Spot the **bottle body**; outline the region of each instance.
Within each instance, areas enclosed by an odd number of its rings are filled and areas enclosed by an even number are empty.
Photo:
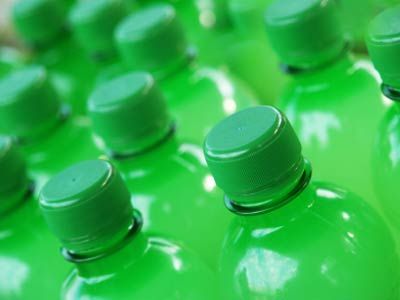
[[[398,260],[393,241],[388,229],[380,217],[365,203],[361,199],[346,191],[329,184],[310,183],[301,194],[285,205],[271,212],[254,216],[236,216],[227,234],[221,256],[221,283],[224,299],[298,299],[299,295],[308,299],[375,299],[379,298],[394,299],[399,298],[398,279],[399,281]]]
[[[332,65],[318,71],[310,71],[309,75],[297,75],[288,87],[280,100],[280,107],[285,112],[298,135],[301,140],[305,157],[313,162],[314,179],[331,182],[347,188],[360,195],[374,207],[379,207],[372,186],[371,160],[372,156],[373,136],[372,132],[376,132],[379,120],[386,110],[384,100],[380,93],[379,84],[369,71],[370,66],[368,62],[356,61],[345,57]]]
[[[193,300],[208,299],[217,299],[214,277],[212,272],[192,254],[178,245],[159,237],[145,237],[140,233],[132,239],[143,239],[142,243],[146,243],[139,248],[136,241],[131,242],[115,253],[106,258],[107,261],[102,262],[98,261],[77,263],[77,267],[71,274],[65,283],[63,295],[64,299],[98,298],[105,299],[187,299]]]
[[[210,266],[215,268],[225,232],[232,216],[225,208],[222,201],[222,193],[216,188],[215,183],[205,165],[201,150],[198,146],[188,143],[178,143],[172,139],[156,148],[138,156],[117,161],[115,163],[127,183],[132,195],[132,203],[143,214],[143,231],[166,235],[194,250]]]
[[[92,141],[91,132],[88,119],[82,116],[76,117],[70,115],[64,120],[60,120],[56,127],[54,128],[44,136],[39,137],[38,140],[33,140],[21,145],[21,149],[27,161],[31,175],[37,183],[38,191],[48,180],[48,179],[68,166],[82,160],[93,159],[101,155],[101,153]]]
[[[387,112],[381,122],[374,146],[373,159],[373,172],[374,186],[378,196],[385,215],[392,226],[395,232],[394,236],[397,237],[398,246],[400,243],[399,234],[400,230],[400,224],[399,220],[400,212],[400,207],[396,198],[398,191],[398,185],[397,183],[400,175],[400,171],[398,161],[400,150],[399,140],[400,136],[400,111],[398,105],[395,103]]]
[[[244,79],[260,98],[260,102],[264,104],[275,104],[285,84],[288,80],[287,76],[281,72],[279,61],[270,44],[267,38],[264,21],[264,15],[268,5],[273,1],[266,1],[252,0],[244,2],[243,1],[229,0],[229,11],[236,34],[236,41],[230,48],[228,52],[228,64],[233,73]],[[253,66],[257,66],[256,71]]]
[[[199,144],[203,143],[205,137],[211,128],[219,121],[239,110],[254,105],[256,101],[248,90],[225,73],[212,68],[191,65],[159,81],[159,84],[164,94],[172,113],[175,118],[179,136]]]
[[[45,294],[47,298],[56,299],[60,297],[63,280],[72,267],[59,255],[59,244],[49,231],[40,213],[36,199],[29,196],[24,199],[9,211],[4,214],[0,223],[0,262],[1,266],[0,271],[1,282],[0,287],[0,298],[5,299],[36,299],[41,298]]]

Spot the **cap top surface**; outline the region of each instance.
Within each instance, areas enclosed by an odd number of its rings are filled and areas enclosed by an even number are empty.
[[[299,1],[287,0],[278,0],[280,1],[275,1],[270,4],[266,13],[266,17],[269,21],[276,22],[284,22],[289,20],[294,17],[299,17],[309,14],[316,8],[320,5],[325,5],[326,1],[321,2],[320,0],[303,0]]]
[[[399,19],[400,11],[400,5],[391,9],[386,10],[380,14],[371,22],[369,30],[369,35],[373,42],[384,42],[386,41],[390,43],[395,42],[400,42],[400,17]]]
[[[5,156],[7,152],[10,148],[12,144],[11,138],[4,136],[0,136],[0,160]]]
[[[46,200],[47,204],[65,202],[65,205],[69,206],[69,200],[79,200],[80,195],[94,193],[103,187],[112,173],[112,167],[109,162],[98,160],[94,160],[90,161],[86,161],[72,166],[66,169],[51,179],[44,187],[42,193],[42,197]]]
[[[138,99],[134,96],[143,94],[152,86],[153,82],[153,78],[149,74],[145,73],[137,72],[139,73],[132,73],[124,75],[103,84],[96,89],[90,98],[89,102],[91,107],[104,108],[112,107],[121,103],[122,102],[127,102],[127,100],[130,104],[133,99]]]
[[[44,67],[30,67],[14,72],[0,81],[0,103],[7,103],[13,99],[17,96],[34,87],[42,82],[46,77],[46,73]]]
[[[117,35],[119,39],[123,39],[134,40],[139,39],[144,37],[163,28],[163,25],[168,23],[175,18],[175,12],[173,8],[169,5],[165,4],[158,4],[145,9],[143,9],[133,14],[124,20],[120,25],[117,30]]]
[[[96,18],[97,15],[102,13],[104,12],[111,7],[111,5],[112,1],[106,0],[98,0],[94,1],[82,1],[78,2],[76,6],[71,10],[70,19],[73,22],[88,22]]]
[[[264,143],[273,138],[279,126],[280,117],[278,112],[276,109],[269,107],[255,107],[237,113],[229,117],[222,122],[215,126],[208,136],[206,148],[213,153],[231,152],[237,150],[246,149],[252,145],[256,146],[257,144]]]

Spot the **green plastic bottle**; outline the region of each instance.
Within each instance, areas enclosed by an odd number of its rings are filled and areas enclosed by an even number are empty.
[[[400,204],[397,199],[399,191],[400,167],[399,165],[400,151],[400,107],[398,102],[400,99],[400,48],[399,44],[400,40],[400,6],[396,6],[385,11],[376,17],[372,22],[370,26],[367,42],[369,53],[376,68],[379,72],[383,80],[382,89],[383,93],[387,98],[392,100],[392,106],[382,119],[379,129],[377,132],[373,155],[374,184],[381,204],[385,213],[395,230],[395,234],[400,246]]]
[[[231,47],[227,53],[228,57],[228,64],[233,73],[244,79],[260,98],[260,101],[265,104],[271,104],[276,103],[288,78],[281,70],[277,57],[269,43],[265,30],[264,19],[264,14],[271,0],[229,0],[229,12],[236,32],[236,38],[237,42]]]
[[[64,262],[58,254],[58,243],[50,233],[40,213],[37,200],[34,196],[37,190],[36,185],[28,180],[26,166],[21,154],[9,138],[2,136],[0,140],[0,256],[0,298],[9,300],[16,299],[43,299],[44,295],[49,299],[58,299],[63,280],[69,271],[70,266]]]
[[[338,19],[337,7],[333,1],[311,0],[278,0],[271,4],[267,10],[266,19],[267,30],[271,43],[292,76],[292,81],[286,86],[278,104],[288,117],[302,143],[305,155],[313,162],[315,179],[328,181],[350,189],[360,195],[372,205],[377,206],[376,199],[373,189],[371,163],[373,139],[380,119],[385,111],[385,104],[380,92],[378,76],[374,74],[372,65],[366,61],[355,60],[348,54],[345,41]]]
[[[165,100],[149,73],[133,72],[118,77],[98,87],[90,97],[88,110],[92,121],[96,139],[99,145],[113,160],[125,179],[132,194],[133,205],[142,212],[144,220],[144,230],[167,235],[185,244],[199,254],[211,267],[215,267],[225,231],[231,219],[220,200],[222,195],[216,188],[207,168],[200,147],[180,137],[179,132],[181,128],[177,127],[170,116]]]
[[[202,300],[207,299],[217,299],[214,275],[196,256],[179,245],[158,236],[148,236],[141,232],[141,216],[132,209],[129,192],[117,171],[108,161],[92,160],[73,165],[51,179],[42,190],[40,201],[41,209],[50,228],[59,239],[63,247],[64,258],[74,264],[74,269],[65,282],[63,288],[63,299],[172,299]]]
[[[70,104],[74,112],[80,114],[84,114],[85,112],[87,97],[91,90],[94,83],[95,73],[94,64],[84,55],[82,50],[72,39],[68,29],[67,20],[67,5],[63,1],[55,0],[19,0],[13,5],[12,15],[14,26],[22,39],[31,49],[32,53],[31,62],[46,66],[50,72],[52,81],[59,94],[62,99]]]
[[[372,208],[356,195],[332,184],[311,181],[311,165],[302,155],[300,142],[286,117],[278,110],[269,106],[260,106],[241,111],[226,119],[214,127],[205,141],[204,150],[207,162],[217,184],[225,193],[225,203],[228,209],[236,214],[226,235],[220,261],[220,284],[223,294],[222,299],[275,300],[322,299],[331,300],[344,299],[365,300],[388,299],[392,300],[399,299],[400,266],[394,242],[384,222]]]
[[[72,163],[85,159],[95,158],[101,153],[92,141],[88,117],[75,117],[70,114],[69,107],[61,102],[49,79],[49,74],[43,66],[29,66],[10,73],[0,81],[0,134],[12,136],[18,141],[26,158],[33,177],[39,188],[53,175]]]
[[[165,4],[158,4],[140,10],[124,19],[116,28],[115,37],[121,56],[129,69],[150,71],[159,82],[173,113],[176,118],[180,134],[200,144],[209,130],[216,122],[242,108],[247,107],[255,103],[254,99],[239,83],[234,81],[224,73],[213,68],[198,66],[194,58],[193,49],[188,45],[182,28],[172,6]]]

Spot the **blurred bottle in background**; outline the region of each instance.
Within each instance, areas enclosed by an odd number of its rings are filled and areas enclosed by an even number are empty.
[[[285,112],[298,135],[304,148],[304,155],[313,162],[315,179],[324,180],[346,187],[360,195],[374,207],[379,208],[373,189],[371,163],[373,140],[379,121],[386,109],[385,104],[380,92],[380,81],[371,64],[365,61],[360,61],[349,55],[348,48],[340,25],[337,7],[334,1],[311,0],[313,1],[300,0],[295,2],[289,0],[278,0],[269,6],[266,17],[267,30],[272,45],[292,78],[291,82],[286,86],[277,105]]]

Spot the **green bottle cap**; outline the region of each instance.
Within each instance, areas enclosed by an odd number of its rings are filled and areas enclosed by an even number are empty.
[[[284,192],[290,186],[297,182],[304,172],[304,159],[301,152],[301,145],[292,127],[284,115],[274,107],[266,106],[259,106],[246,109],[234,114],[217,124],[210,132],[206,138],[204,146],[204,152],[210,170],[217,184],[226,194],[232,200],[245,206],[257,205],[260,201],[274,205],[277,200],[275,196]]]
[[[133,210],[130,200],[130,194],[119,174],[109,161],[98,160],[80,162],[66,169],[54,177],[43,187],[40,197],[40,207],[50,229],[58,238],[64,247],[72,253],[83,255],[94,254],[113,246],[125,237],[133,223]]]
[[[2,213],[22,200],[28,189],[29,185],[29,181],[27,175],[25,161],[10,137],[0,136],[0,208],[0,213]]]
[[[346,43],[339,19],[339,14],[335,3],[331,0],[277,0],[270,4],[266,12],[265,18],[267,31],[271,45],[275,50],[283,63],[289,66],[299,68],[310,68],[322,65],[338,57],[345,47]]]
[[[156,76],[164,76],[185,62],[188,58],[188,45],[182,27],[177,18],[176,13],[173,7],[167,4],[157,4],[141,10],[125,18],[118,26],[115,33],[115,38],[121,55],[127,65],[137,70],[144,70],[152,72]]]
[[[89,99],[88,106],[89,114],[92,120],[94,130],[96,134],[109,150],[115,154],[122,155],[128,155],[140,152],[152,146],[161,140],[170,132],[172,124],[165,101],[153,78],[150,74],[142,72],[133,72],[118,77],[112,80],[102,84],[94,91]]]
[[[0,82],[0,134],[11,135],[23,139],[31,138],[41,134],[48,130],[58,122],[60,116],[61,106],[56,93],[50,84],[47,72],[42,66],[31,66],[16,71],[3,78]]]
[[[66,8],[63,1],[55,0],[20,0],[14,4],[12,11],[14,25],[21,36],[27,43],[40,46],[48,43],[54,39],[58,35],[62,32],[65,24],[66,16]]]
[[[371,23],[369,29],[367,40],[367,45],[369,53],[375,67],[380,74],[385,85],[400,90],[400,4],[379,14]]]
[[[81,1],[76,3],[73,7],[70,13],[69,18],[75,37],[83,48],[87,51],[89,55],[96,59],[101,59],[113,57],[115,54],[113,35],[114,30],[119,21],[127,14],[127,8],[122,0],[97,0],[95,1]]]

